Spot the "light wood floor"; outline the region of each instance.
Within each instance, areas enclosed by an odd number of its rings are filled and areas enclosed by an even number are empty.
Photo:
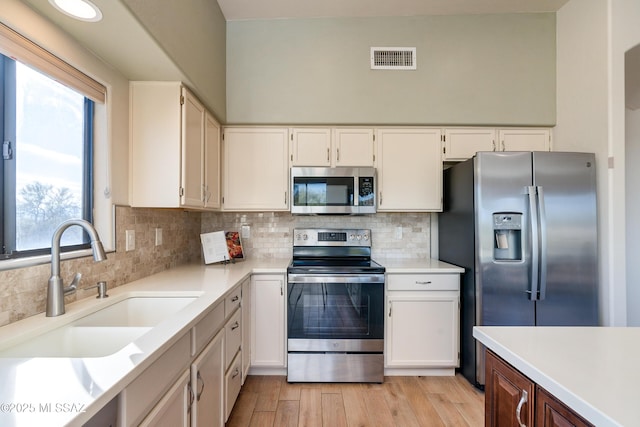
[[[248,376],[226,426],[231,427],[285,426],[361,427],[378,426],[382,427],[443,426],[467,426],[480,427],[484,425],[484,394],[473,387],[460,374],[453,377],[385,377],[384,384],[288,384],[285,376]]]

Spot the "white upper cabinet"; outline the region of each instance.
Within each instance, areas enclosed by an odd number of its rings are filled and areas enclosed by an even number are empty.
[[[135,207],[154,207],[165,208],[182,207],[198,209],[215,208],[215,203],[207,203],[207,191],[214,191],[219,185],[219,126],[196,97],[179,82],[131,82],[130,89],[131,205]]]
[[[220,161],[221,145],[221,141],[220,126],[213,116],[207,112],[205,116],[204,141],[204,189],[204,203],[206,208],[217,209],[221,208],[221,194],[220,190],[221,186],[221,165]]]
[[[479,151],[551,151],[551,130],[546,128],[447,128],[444,130],[443,161],[461,161],[471,158]]]
[[[224,174],[223,184],[224,189],[222,198],[223,210],[237,210],[242,211],[261,210],[276,211],[289,209],[288,190],[289,177],[288,154],[288,128],[254,127],[230,127],[224,129],[223,138]]]
[[[335,166],[354,167],[370,167],[374,166],[375,143],[374,138],[374,128],[336,128],[334,131],[334,144]]]
[[[291,131],[291,148],[290,153],[292,166],[326,167],[331,165],[331,128],[293,128]]]
[[[374,130],[370,128],[292,128],[290,133],[291,143],[290,156],[291,166],[326,167],[370,167],[374,165]]]
[[[443,165],[441,155],[441,130],[434,128],[382,128],[377,130],[377,155],[376,162],[378,182],[378,211],[395,211],[399,212],[418,211],[442,211],[442,179]]]
[[[551,130],[547,128],[526,128],[514,129],[498,129],[498,138],[500,145],[498,151],[551,151]]]
[[[443,160],[450,161],[454,161],[465,160],[474,156],[477,151],[496,151],[496,130],[493,128],[446,128],[444,132]]]
[[[200,207],[204,206],[203,194],[204,168],[203,158],[204,148],[204,136],[205,110],[202,104],[184,88],[182,90],[182,152],[182,188],[181,205],[188,206]]]

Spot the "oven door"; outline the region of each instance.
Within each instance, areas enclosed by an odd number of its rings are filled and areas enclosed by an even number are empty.
[[[384,325],[384,274],[352,274],[322,275],[289,274],[288,279],[287,309],[288,323],[288,351],[378,352],[383,351]]]

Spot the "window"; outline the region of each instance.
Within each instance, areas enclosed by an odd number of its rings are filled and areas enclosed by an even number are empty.
[[[56,227],[66,219],[81,218],[91,221],[91,146],[93,101],[36,70],[5,56],[0,56],[4,70],[2,79],[3,107],[3,172],[0,180],[3,192],[2,205],[2,237],[3,253],[5,257],[25,256],[49,251],[52,236]],[[74,227],[62,235],[62,246],[81,247],[89,242],[80,228]]]
[[[104,103],[107,94],[104,87],[76,69],[0,23],[0,134],[2,138],[2,161],[0,167],[0,258],[17,258],[49,253],[52,236],[56,227],[65,220],[80,217],[93,223],[93,140],[94,102]],[[88,236],[78,227],[71,227],[62,237],[63,250],[89,248]]]

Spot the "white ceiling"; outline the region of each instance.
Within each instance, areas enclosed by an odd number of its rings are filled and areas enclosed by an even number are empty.
[[[462,14],[528,13],[545,12],[554,12],[561,8],[569,0],[217,0],[227,21],[257,19],[304,18],[333,17],[409,16]]]

